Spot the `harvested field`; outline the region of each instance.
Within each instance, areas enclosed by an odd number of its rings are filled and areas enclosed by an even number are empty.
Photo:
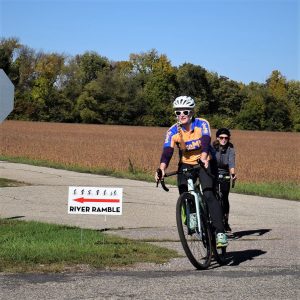
[[[25,157],[33,159],[46,160],[67,165],[77,165],[90,168],[102,168],[120,171],[138,170],[153,174],[159,163],[165,133],[168,128],[96,125],[74,124],[48,123],[17,121],[5,121],[0,126],[0,155],[14,157]],[[288,132],[261,132],[232,130],[232,138],[236,151],[237,173],[240,181],[249,182],[300,182],[300,134]],[[176,152],[169,169],[175,169],[177,161]],[[216,130],[212,130],[214,138]]]

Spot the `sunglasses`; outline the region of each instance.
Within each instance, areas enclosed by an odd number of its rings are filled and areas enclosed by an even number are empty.
[[[190,112],[189,110],[184,110],[186,111],[175,111],[176,116],[180,116],[182,114],[186,116],[187,116],[191,113]]]
[[[227,140],[230,138],[228,137],[219,137],[219,139],[224,140],[222,139]]]

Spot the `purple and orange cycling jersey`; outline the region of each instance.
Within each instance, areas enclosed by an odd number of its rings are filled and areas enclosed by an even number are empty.
[[[180,150],[181,162],[189,164],[197,164],[197,160],[200,159],[202,151],[203,152],[209,153],[209,147],[211,139],[211,133],[209,124],[207,120],[200,118],[193,118],[191,125],[191,131],[186,131],[183,126],[180,130],[177,124],[174,124],[167,132],[164,144],[163,151],[161,158],[161,162],[163,162],[168,165],[172,157],[175,146],[176,144]]]

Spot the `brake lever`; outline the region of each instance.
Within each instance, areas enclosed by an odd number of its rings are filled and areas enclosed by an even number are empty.
[[[168,192],[169,190],[166,186],[164,180],[165,179],[159,179],[156,183],[156,187],[158,187],[159,183],[160,182],[162,186],[163,189]],[[157,171],[158,177],[161,178],[162,176],[162,170],[158,168]]]

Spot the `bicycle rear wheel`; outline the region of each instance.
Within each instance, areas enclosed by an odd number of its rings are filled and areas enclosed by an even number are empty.
[[[194,205],[195,198],[191,194],[187,193],[183,193],[178,199],[176,209],[176,215],[177,227],[181,243],[186,254],[192,265],[198,269],[207,269],[210,264],[212,256],[212,251],[211,232],[205,215],[202,212],[200,216],[201,230],[201,236],[199,233],[198,225],[194,228],[190,228],[189,224],[189,215],[191,206]]]

